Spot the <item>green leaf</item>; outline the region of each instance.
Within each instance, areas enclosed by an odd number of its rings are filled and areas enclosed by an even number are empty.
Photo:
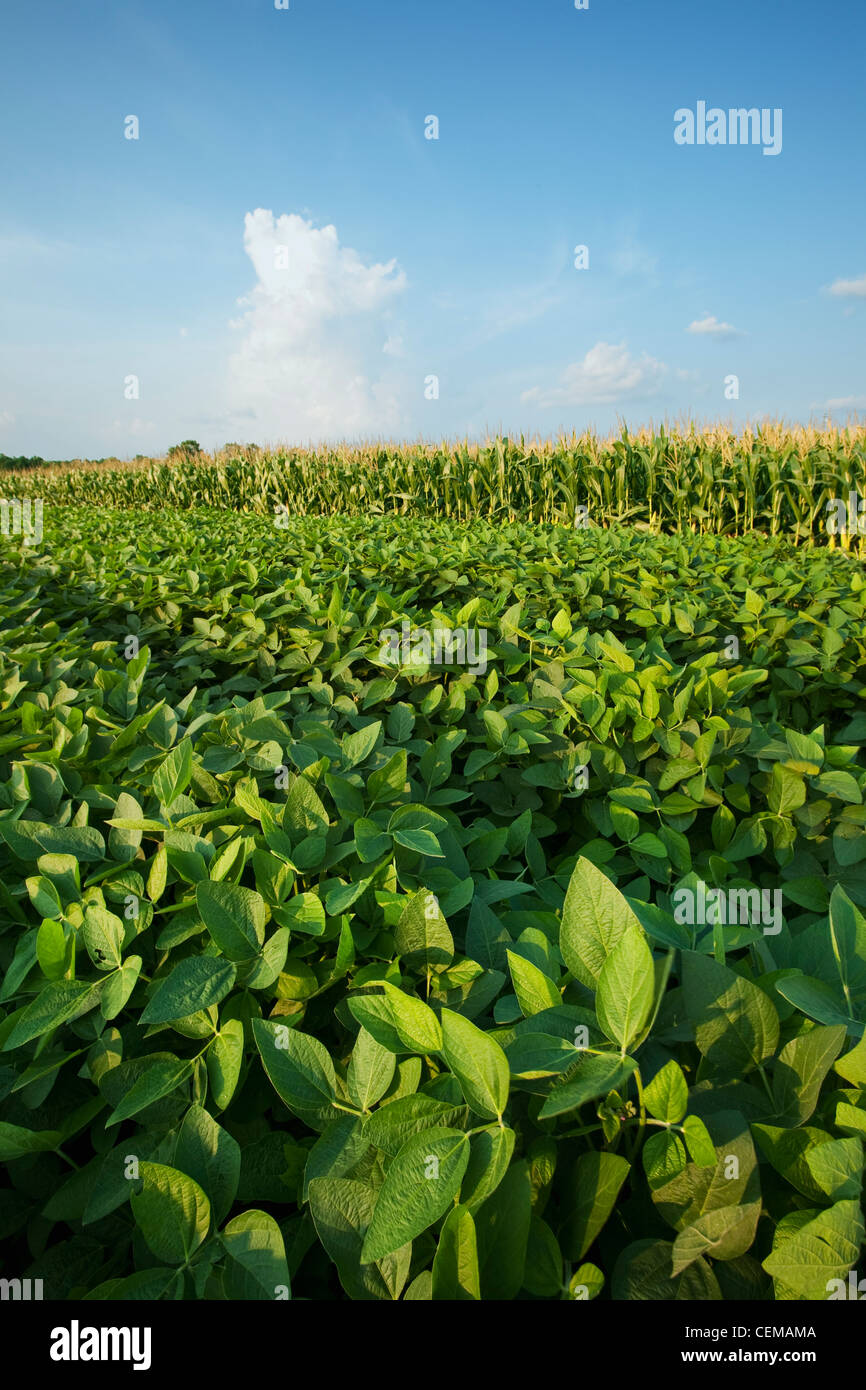
[[[60,1146],[63,1137],[60,1131],[35,1131],[5,1122],[0,1122],[0,1162],[8,1162],[21,1157],[42,1152],[49,1152]]]
[[[413,1094],[395,1099],[379,1109],[364,1122],[363,1133],[368,1142],[392,1157],[396,1155],[411,1136],[436,1127],[455,1127],[466,1122],[467,1111],[464,1105],[452,1105],[424,1094]]]
[[[341,1283],[351,1299],[360,1300],[398,1300],[409,1274],[412,1250],[411,1242],[373,1262],[361,1263],[364,1243],[376,1205],[377,1194],[370,1186],[357,1181],[333,1178],[317,1178],[310,1185],[309,1194],[310,1208],[318,1237],[327,1253],[336,1266]]]
[[[167,808],[185,791],[191,780],[192,775],[193,757],[192,741],[187,738],[170,751],[153,775],[153,789],[162,806]]]
[[[211,1097],[217,1110],[224,1110],[230,1103],[238,1082],[244,1046],[243,1024],[236,1018],[223,1023],[215,1040],[210,1045],[206,1054],[206,1063]]]
[[[390,1010],[394,1028],[406,1050],[424,1055],[438,1053],[442,1047],[442,1032],[439,1022],[431,1009],[415,996],[406,993],[387,982],[381,982],[385,997]]]
[[[282,1233],[274,1218],[261,1210],[251,1209],[240,1214],[227,1224],[220,1236],[220,1241],[229,1258],[225,1273],[225,1296],[232,1300],[273,1300],[278,1297],[290,1297],[290,1277]]]
[[[347,1082],[350,1096],[354,1104],[366,1111],[378,1102],[391,1085],[396,1067],[396,1059],[393,1053],[377,1042],[368,1031],[361,1028],[349,1062]]]
[[[469,1161],[461,1186],[460,1203],[474,1213],[497,1188],[507,1172],[514,1150],[516,1139],[515,1131],[506,1126],[490,1125],[471,1135]]]
[[[565,1258],[572,1261],[581,1260],[595,1240],[610,1216],[624,1182],[630,1171],[630,1164],[621,1156],[606,1152],[591,1152],[580,1155],[572,1167],[568,1184],[561,1196],[563,1213],[560,1239]]]
[[[813,1146],[806,1151],[804,1156],[810,1172],[818,1187],[834,1202],[842,1200],[860,1201],[863,1178],[864,1156],[863,1143],[860,1138],[852,1137]]]
[[[339,1113],[331,1120],[309,1151],[303,1170],[302,1200],[307,1201],[312,1182],[321,1177],[340,1178],[351,1175],[367,1157],[370,1151],[370,1140],[364,1132],[361,1118],[345,1113]]]
[[[70,964],[68,945],[63,925],[59,920],[46,917],[42,922],[36,935],[36,957],[43,974],[50,980],[58,980],[64,975]]]
[[[513,983],[514,991],[524,1017],[531,1017],[547,1008],[559,1006],[562,1002],[560,993],[553,981],[535,965],[524,957],[512,951],[507,951],[506,956]]]
[[[253,1019],[253,1033],[266,1072],[277,1093],[289,1109],[313,1129],[321,1129],[333,1114],[332,1103],[336,1096],[336,1080],[333,1063],[327,1050],[318,1039],[275,1022]]]
[[[524,1276],[524,1288],[538,1298],[553,1299],[559,1296],[563,1283],[563,1259],[557,1238],[549,1225],[533,1212],[531,1217]]]
[[[125,931],[123,921],[112,913],[93,905],[88,905],[85,910],[82,934],[86,948],[91,959],[99,970],[111,970],[120,966]]]
[[[708,956],[685,950],[682,954],[683,992],[687,1014],[694,1027],[697,1046],[709,1063],[725,1076],[741,1076],[774,1054],[779,1040],[779,1019],[773,1004],[763,990]]]
[[[80,1017],[99,1003],[102,981],[95,984],[79,981],[50,981],[18,1017],[3,1046],[5,1052],[25,1044],[64,1023],[70,1022]]]
[[[865,1235],[862,1214],[858,1201],[842,1200],[792,1233],[779,1232],[773,1251],[763,1262],[763,1269],[773,1277],[778,1292],[790,1290],[795,1298],[817,1301],[827,1300],[829,1280],[844,1278],[857,1259]]]
[[[619,1043],[624,1054],[641,1032],[650,1014],[654,995],[654,973],[652,956],[640,927],[635,927],[626,931],[606,959],[599,974],[596,1001],[599,1024],[612,1041]]]
[[[464,1017],[444,1008],[441,1015],[443,1044],[442,1053],[452,1073],[457,1077],[466,1100],[473,1111],[483,1118],[500,1119],[508,1102],[510,1079],[510,1069],[504,1052],[496,1041]]]
[[[838,883],[831,894],[829,916],[832,947],[846,1000],[850,1001],[866,991],[866,920]]]
[[[579,858],[570,880],[562,912],[560,947],[567,968],[580,983],[594,990],[606,959],[631,927],[640,930],[636,917],[624,897],[589,859]]]
[[[636,1064],[631,1058],[610,1054],[586,1056],[570,1079],[554,1086],[539,1112],[539,1119],[548,1119],[570,1111],[587,1102],[609,1094],[614,1089],[619,1090],[635,1070]]]
[[[215,1224],[219,1224],[228,1213],[237,1194],[241,1168],[241,1151],[237,1141],[215,1121],[201,1105],[195,1104],[188,1110],[179,1129],[173,1155],[173,1166],[195,1180],[206,1194],[210,1202]]]
[[[782,1048],[775,1065],[773,1080],[773,1090],[777,1116],[782,1124],[800,1125],[809,1119],[816,1107],[821,1086],[846,1040],[846,1029],[841,1025],[833,1027],[814,1027],[808,1032],[792,1039]]]
[[[834,1062],[834,1069],[838,1074],[855,1085],[866,1086],[866,1038],[862,1038],[855,1047]]]
[[[420,1234],[447,1211],[459,1189],[469,1158],[469,1140],[467,1135],[457,1130],[443,1128],[423,1132],[408,1139],[389,1166],[384,1183],[379,1191],[373,1216],[364,1241],[361,1257],[362,1264],[380,1260]]]
[[[678,1124],[684,1117],[688,1103],[688,1085],[680,1067],[675,1060],[669,1060],[644,1088],[644,1097],[647,1111],[655,1118],[671,1124]]]
[[[17,821],[13,822],[0,820],[0,836],[16,856],[26,862],[35,861],[42,855],[55,855],[72,856],[80,863],[99,863],[105,858],[105,843],[101,834],[93,827],[60,827],[33,821]]]
[[[175,1059],[152,1062],[126,1093],[105,1122],[106,1128],[130,1118],[154,1102],[173,1092],[193,1076],[194,1066],[192,1061]]]
[[[771,811],[778,815],[784,815],[798,809],[804,804],[806,797],[806,787],[804,779],[777,761],[773,767],[767,800]]]
[[[523,1286],[532,1211],[531,1201],[532,1191],[528,1165],[525,1160],[512,1164],[500,1183],[475,1214],[482,1300],[486,1301],[513,1300]]]
[[[692,1161],[700,1167],[710,1166],[715,1168],[717,1161],[716,1150],[711,1137],[704,1122],[697,1115],[691,1115],[685,1120],[682,1127],[684,1138]]]
[[[230,962],[203,955],[182,959],[157,989],[140,1016],[140,1024],[157,1024],[183,1018],[217,1004],[228,995],[234,984],[237,972],[235,965]]]
[[[423,888],[411,897],[398,922],[394,936],[395,948],[409,970],[421,972],[441,972],[451,964],[454,954],[454,942],[446,921],[441,911],[437,898]]]
[[[214,942],[229,960],[242,961],[258,954],[264,942],[265,924],[265,905],[261,895],[254,891],[229,883],[204,881],[196,885],[196,904],[203,920]]]
[[[447,1216],[441,1230],[432,1269],[432,1296],[434,1300],[463,1301],[481,1300],[480,1279],[475,1224],[471,1213],[467,1207],[458,1204]]]
[[[775,988],[781,996],[809,1017],[828,1026],[843,1026],[847,1032],[862,1036],[864,1026],[848,1016],[845,1005],[834,990],[822,980],[814,979],[801,974],[783,976],[775,981]]]
[[[193,1179],[171,1167],[162,1164],[145,1161],[138,1166],[144,1188],[130,1197],[134,1219],[145,1241],[155,1256],[169,1264],[180,1264],[187,1261],[205,1238],[210,1224],[210,1204],[203,1190]]]

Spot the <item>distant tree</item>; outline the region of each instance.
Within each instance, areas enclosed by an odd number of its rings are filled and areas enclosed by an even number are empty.
[[[168,458],[191,458],[201,454],[202,449],[199,443],[194,440],[186,440],[178,444],[171,447],[168,451]]]

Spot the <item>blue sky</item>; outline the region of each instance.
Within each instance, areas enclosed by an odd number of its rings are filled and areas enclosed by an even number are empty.
[[[862,78],[866,8],[841,0],[730,0],[726,5],[679,0],[592,0],[583,12],[570,0],[291,0],[287,11],[266,0],[43,1],[6,10],[0,144],[0,452],[62,457],[148,454],[191,436],[207,447],[237,441],[483,436],[492,429],[541,434],[675,419],[844,418],[866,411],[866,86]],[[760,145],[677,145],[674,112],[706,107],[782,109],[782,153],[767,156]],[[589,247],[589,268],[575,269],[575,246]],[[139,118],[139,140],[124,138],[127,116]],[[439,140],[425,139],[427,116],[439,117]]]

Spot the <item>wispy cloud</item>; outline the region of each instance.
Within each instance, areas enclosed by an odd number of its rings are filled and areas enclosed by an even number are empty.
[[[828,287],[828,293],[835,296],[843,297],[866,298],[866,274],[858,278],[852,279],[838,279]]]
[[[651,397],[656,393],[668,372],[668,367],[645,353],[638,359],[630,354],[625,343],[617,345],[600,342],[589,350],[581,362],[570,364],[562,373],[557,384],[549,388],[535,387],[522,393],[521,400],[543,407],[562,405],[615,404],[629,400]]]
[[[866,409],[866,395],[859,396],[851,396],[829,399],[826,403],[826,408],[830,410],[855,410]]]
[[[713,315],[706,314],[703,318],[692,322],[688,327],[686,331],[691,334],[722,338],[729,338],[743,335],[733,325],[719,320]]]

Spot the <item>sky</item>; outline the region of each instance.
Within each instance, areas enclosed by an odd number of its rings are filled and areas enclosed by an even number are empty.
[[[866,6],[846,0],[590,0],[582,10],[571,0],[287,0],[103,0],[35,0],[6,7],[0,128],[0,453],[58,458],[157,455],[186,438],[212,449],[228,442],[295,445],[367,439],[481,438],[498,431],[533,436],[677,421],[837,420],[866,415]],[[738,143],[738,108],[766,113],[755,143]]]

